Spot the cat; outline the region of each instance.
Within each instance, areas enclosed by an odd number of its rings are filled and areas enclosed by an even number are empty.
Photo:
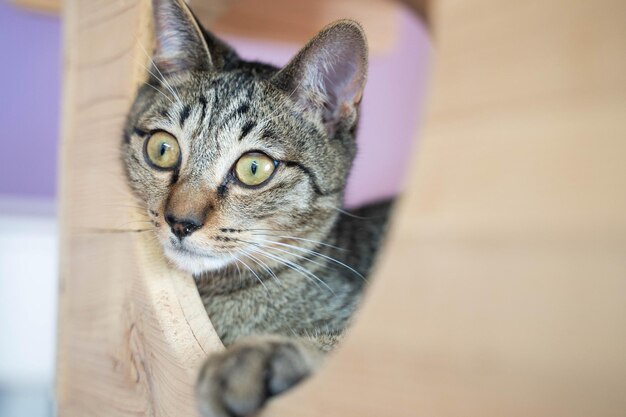
[[[209,417],[246,416],[258,412],[269,398],[286,390],[315,370],[324,356],[338,344],[363,294],[366,279],[385,230],[392,201],[383,201],[349,212],[341,210],[345,185],[356,151],[355,135],[367,70],[367,45],[362,27],[352,20],[340,20],[324,28],[283,68],[242,60],[230,46],[204,29],[183,0],[153,0],[156,46],[147,82],[139,89],[126,121],[121,150],[128,182],[144,205],[167,261],[193,275],[210,319],[227,349],[209,357],[199,374],[196,390],[201,415]]]

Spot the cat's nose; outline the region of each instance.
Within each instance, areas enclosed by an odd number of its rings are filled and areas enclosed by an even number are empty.
[[[181,240],[186,237],[190,235],[194,232],[202,227],[202,222],[197,219],[192,217],[182,218],[178,218],[171,214],[166,214],[165,219],[169,225],[173,234]]]

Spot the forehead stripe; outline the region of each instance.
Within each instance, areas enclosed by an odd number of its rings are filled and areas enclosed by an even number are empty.
[[[145,138],[148,134],[148,132],[138,127],[133,127],[132,133],[135,135],[140,137],[141,138]]]
[[[183,127],[185,122],[189,116],[191,111],[191,107],[189,105],[185,105],[181,111],[180,113],[179,120],[180,125],[181,129]]]
[[[202,123],[203,123],[206,116],[207,100],[204,96],[200,96],[199,100],[201,107],[201,117],[200,119]]]
[[[319,196],[327,196],[335,194],[341,191],[342,188],[333,189],[326,191],[323,190],[319,187],[317,179],[315,175],[311,169],[300,163],[293,161],[283,161],[287,167],[292,167],[297,169],[304,173],[308,178],[311,185],[315,193]]]
[[[219,129],[223,129],[230,121],[234,119],[244,115],[248,113],[250,107],[248,103],[243,103],[240,105],[231,113],[222,120],[220,120],[220,124]]]
[[[243,125],[241,134],[239,138],[239,141],[241,141],[244,137],[248,135],[252,129],[256,126],[256,122],[255,121],[251,121],[249,120]]]

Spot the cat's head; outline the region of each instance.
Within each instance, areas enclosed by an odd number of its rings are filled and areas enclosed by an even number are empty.
[[[290,242],[302,247],[324,239],[337,217],[346,181],[356,150],[354,135],[367,67],[367,48],[362,28],[353,21],[339,21],[326,27],[314,38],[282,69],[263,64],[244,61],[227,45],[203,29],[183,1],[153,0],[157,47],[147,82],[139,89],[125,128],[122,154],[130,184],[136,194],[145,204],[167,258],[180,268],[196,274],[221,268],[269,250],[270,242]],[[281,253],[280,258],[289,258],[289,254]]]

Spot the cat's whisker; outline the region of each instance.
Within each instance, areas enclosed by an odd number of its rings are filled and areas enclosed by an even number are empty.
[[[111,234],[120,233],[141,233],[145,232],[154,231],[154,228],[142,229],[132,229],[110,228],[94,228],[82,228],[77,230],[81,232],[98,234],[102,234],[113,233]]]
[[[307,249],[291,245],[285,243],[262,239],[257,239],[261,242],[288,247],[303,253],[307,253],[312,255],[321,257],[339,265],[343,266],[351,271],[365,281],[365,277],[359,272],[350,266],[336,259],[321,253]]]
[[[257,236],[277,237],[286,239],[302,241],[316,244],[332,248],[343,251],[347,251],[347,249],[343,248],[323,242],[310,239],[303,238],[285,235],[275,235],[259,233],[252,233],[252,235]]]
[[[347,211],[340,208],[334,207],[332,208],[340,213],[352,218],[363,220],[365,220],[376,219],[377,217],[372,216],[366,217],[355,215]]]
[[[242,275],[241,270],[239,267],[239,263],[237,262],[236,261],[235,265],[237,269],[239,276],[240,283],[242,280]],[[239,260],[237,256],[232,253],[231,251],[227,251],[227,253],[237,261]]]
[[[134,220],[132,221],[126,222],[122,224],[119,225],[119,228],[124,228],[131,225],[139,223],[140,224],[146,224],[146,223],[150,224],[154,224],[155,223],[151,220]]]
[[[176,103],[168,96],[161,90],[151,84],[147,82],[144,82],[144,84],[152,88],[161,94],[174,106],[176,106]]]
[[[262,261],[251,254],[246,252],[242,250],[238,252],[251,259],[256,263],[260,265],[265,269],[272,275],[279,285],[283,285],[278,278],[274,273],[269,266],[268,266]],[[298,335],[291,326],[287,325],[288,329],[296,336]],[[277,308],[271,300],[267,300],[276,308]],[[252,269],[249,270],[254,273]],[[264,283],[260,280],[261,284]],[[264,286],[267,291],[267,286],[266,288],[264,284]],[[234,258],[237,259],[239,258]],[[241,280],[241,275],[240,278]]]
[[[138,42],[138,44],[153,66],[160,75],[161,76],[160,81],[162,81],[176,99],[177,99],[178,103],[182,105],[182,102],[179,96],[177,91],[169,84],[165,77],[154,62],[152,58],[148,53],[141,42]],[[149,69],[142,65],[146,70],[158,80],[159,78],[153,73]]]
[[[147,212],[147,207],[143,207],[125,204],[105,204],[104,207],[124,208],[127,208],[140,210],[144,212]]]
[[[259,265],[270,274],[277,283],[282,285],[280,281],[273,271],[265,263],[254,256],[250,253],[245,253],[245,251],[241,251],[243,255],[249,258]]]
[[[311,279],[305,272],[309,271],[301,271],[297,269],[298,265],[293,263],[289,261],[273,255],[262,250],[260,247],[252,248],[248,247],[247,250],[265,257],[275,261],[282,265],[291,269],[299,273],[309,280]],[[318,285],[320,285],[315,281],[311,281]]]
[[[157,245],[160,245],[160,242],[157,235],[156,236],[156,232],[153,234],[148,234],[147,236],[148,240],[149,238],[151,243],[152,242]]]
[[[234,264],[237,270],[238,274],[238,279],[239,283],[242,283],[243,282],[241,270],[239,266],[239,264],[240,262],[238,257],[231,251],[229,251],[227,250],[226,252],[229,256],[235,260]]]
[[[272,259],[304,275],[314,279],[316,281],[326,287],[330,292],[334,294],[334,290],[324,281],[303,267],[283,258],[277,256],[265,251],[256,245],[256,249],[250,248],[249,249]]]
[[[264,248],[267,250],[272,250],[281,252],[292,256],[296,258],[305,260],[309,262],[324,268],[328,268],[330,267],[326,264],[322,263],[312,259],[309,257],[302,255],[297,254],[280,248],[270,247],[265,246]],[[260,246],[260,244],[256,244],[252,242],[248,242],[246,243],[252,244],[256,246]]]
[[[254,270],[243,261],[244,260],[238,259],[239,261],[240,262],[255,276],[258,281],[265,289],[265,290],[269,292],[269,290],[263,281]],[[242,251],[238,251],[239,254],[245,255]]]

